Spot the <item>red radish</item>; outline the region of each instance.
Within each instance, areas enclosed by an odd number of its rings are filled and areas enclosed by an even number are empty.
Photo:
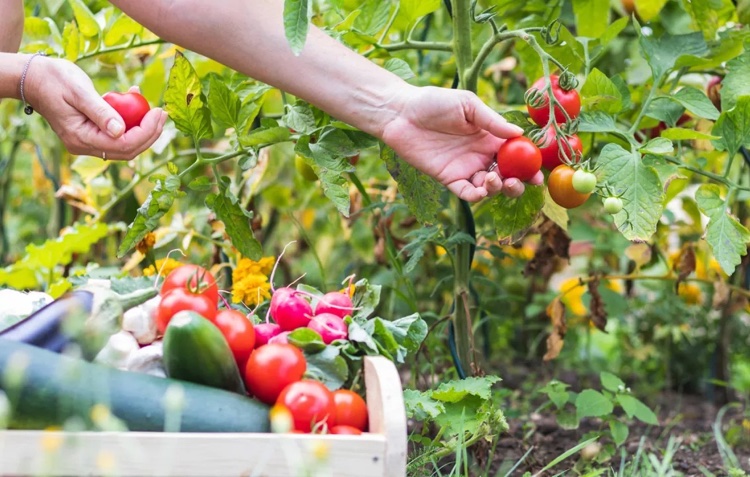
[[[270,339],[268,343],[271,344],[289,344],[288,337],[288,335],[292,332],[288,331],[284,331],[275,336],[274,336]]]
[[[270,305],[270,314],[276,323],[280,326],[282,331],[292,331],[300,327],[304,327],[308,324],[313,313],[310,303],[305,299],[304,295],[291,288],[285,287],[276,290],[273,294]]]
[[[281,333],[281,329],[278,324],[272,323],[262,323],[254,326],[255,335],[255,349],[266,344],[270,341],[269,340]]]
[[[346,293],[338,292],[329,292],[319,299],[315,309],[315,314],[317,315],[325,313],[333,314],[342,318],[353,313],[353,305],[351,299]]]
[[[308,326],[319,334],[325,344],[329,344],[335,340],[340,339],[346,339],[348,335],[348,326],[342,318],[330,313],[323,313],[314,316],[311,320]]]

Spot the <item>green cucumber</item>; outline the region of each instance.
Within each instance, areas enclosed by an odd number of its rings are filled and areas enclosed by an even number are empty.
[[[42,429],[52,426],[64,426],[69,419],[74,418],[91,426],[91,411],[96,404],[103,404],[132,431],[163,431],[167,423],[173,423],[176,416],[180,432],[269,432],[268,406],[246,396],[192,383],[114,369],[56,353],[22,343],[0,338],[0,390],[6,394],[11,404],[10,427],[16,429]],[[176,394],[171,389],[182,388],[181,409],[168,411],[165,407],[165,397]]]
[[[246,394],[243,382],[235,359],[227,341],[217,326],[196,312],[190,311],[180,311],[171,318],[165,332],[163,340],[163,363],[168,376],[172,378]]]

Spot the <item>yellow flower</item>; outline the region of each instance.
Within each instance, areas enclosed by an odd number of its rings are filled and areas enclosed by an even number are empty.
[[[152,276],[156,274],[156,273],[160,273],[162,277],[165,277],[175,269],[183,265],[180,261],[170,258],[163,259],[158,259],[155,261],[155,265],[156,266],[152,265],[143,270],[143,276]]]
[[[248,258],[241,258],[232,273],[233,281],[236,282],[242,281],[246,277],[250,275],[259,275],[257,274],[268,276],[272,270],[275,262],[275,258],[271,256],[263,258],[256,262]]]
[[[256,305],[270,298],[270,284],[268,281],[268,277],[262,274],[249,274],[240,280],[235,281],[232,290],[232,301],[235,303],[243,303],[246,305]]]
[[[688,304],[694,305],[702,303],[702,291],[697,285],[689,283],[680,283],[678,290],[678,295]]]
[[[562,294],[561,300],[568,310],[573,314],[579,316],[587,316],[588,310],[584,304],[582,299],[584,294],[588,292],[588,285],[580,283],[580,277],[573,277],[565,280],[560,286],[559,289]],[[622,293],[623,289],[620,282],[607,280],[605,284],[609,289],[618,293]]]

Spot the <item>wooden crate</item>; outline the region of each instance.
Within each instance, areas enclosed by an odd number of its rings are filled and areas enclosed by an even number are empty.
[[[0,476],[130,476],[229,477],[404,477],[406,472],[406,419],[400,378],[393,363],[383,357],[365,357],[364,362],[366,391],[371,431],[361,436],[240,433],[81,432],[35,431],[0,431]]]

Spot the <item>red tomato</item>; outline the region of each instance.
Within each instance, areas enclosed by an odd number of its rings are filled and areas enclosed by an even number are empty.
[[[170,320],[177,312],[185,310],[193,311],[213,322],[217,312],[216,303],[204,295],[191,293],[183,288],[176,288],[163,295],[157,309],[156,324],[160,334],[164,333]]]
[[[224,309],[217,312],[214,322],[226,339],[240,369],[244,369],[247,361],[254,349],[256,340],[254,327],[251,321],[242,313],[233,309]]]
[[[544,141],[540,149],[542,156],[542,166],[550,171],[562,163],[562,151],[565,151],[567,158],[572,161],[579,162],[582,151],[582,144],[579,137],[575,134],[567,137],[570,147],[566,147],[565,143],[562,141],[562,150],[556,139],[557,135],[553,127],[549,127],[546,132]]]
[[[335,419],[336,409],[333,394],[325,385],[318,381],[310,380],[301,380],[287,385],[278,397],[276,404],[285,406],[291,413],[294,421],[294,429],[305,432],[311,432],[316,426],[325,423],[329,429],[336,425]]]
[[[505,141],[500,147],[497,154],[498,171],[501,177],[506,178],[516,178],[522,181],[527,181],[534,177],[541,167],[542,163],[542,155],[540,149],[536,146],[532,140],[524,136],[520,136]]]
[[[562,207],[569,209],[577,207],[583,204],[588,199],[591,194],[583,194],[576,191],[573,186],[573,176],[575,172],[573,168],[564,164],[555,168],[550,174],[548,180],[548,188],[550,195],[555,202]]]
[[[134,127],[139,126],[143,118],[150,109],[148,102],[142,95],[136,92],[119,93],[115,92],[108,92],[102,98],[115,109],[122,118],[125,124],[125,130],[128,131]]]
[[[330,434],[343,435],[361,435],[362,431],[354,427],[346,425],[337,425],[332,427],[329,431]]]
[[[709,82],[707,88],[707,95],[717,109],[721,112],[721,98],[720,93],[722,85],[722,77],[714,76]]]
[[[160,292],[162,296],[176,288],[183,288],[194,294],[198,294],[203,295],[210,299],[218,307],[219,294],[216,280],[212,274],[204,268],[193,264],[187,264],[175,268],[165,279]]]
[[[257,398],[266,404],[273,404],[286,386],[297,381],[301,380],[306,370],[306,361],[302,352],[295,346],[288,344],[267,344],[256,349],[250,356],[244,369],[244,376],[247,389]]]
[[[579,93],[574,89],[567,91],[563,90],[559,85],[559,77],[556,75],[551,75],[550,80],[554,97],[556,98],[560,106],[555,106],[555,121],[559,123],[567,122],[563,109],[572,121],[580,114],[581,104]],[[549,121],[549,97],[546,88],[545,78],[541,77],[532,85],[531,89],[536,89],[543,92],[544,98],[543,104],[537,108],[527,105],[527,109],[532,120],[539,126],[545,126]]]
[[[336,410],[335,416],[337,425],[351,426],[361,431],[367,430],[368,420],[368,413],[366,404],[363,398],[355,392],[345,389],[338,389],[333,394]]]

